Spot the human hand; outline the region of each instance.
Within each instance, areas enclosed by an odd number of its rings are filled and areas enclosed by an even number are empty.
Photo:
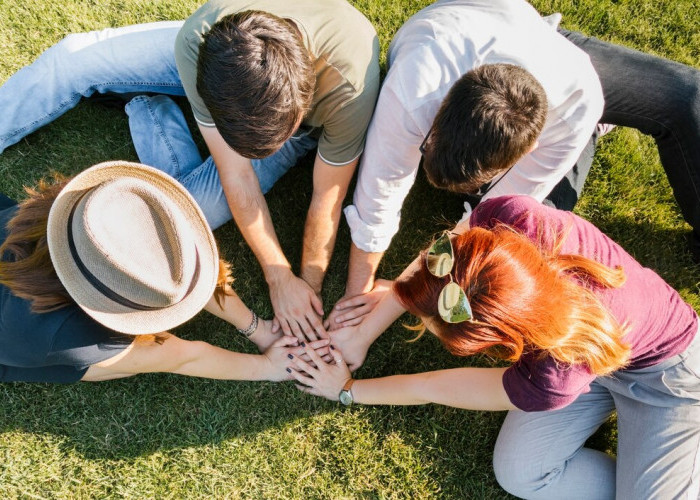
[[[309,363],[298,357],[292,359],[294,367],[291,372],[292,376],[299,382],[296,386],[299,390],[335,401],[339,399],[340,392],[347,381],[352,377],[349,369],[343,358],[339,349],[332,345],[331,352],[334,361],[330,363],[325,363],[312,348],[307,347],[305,351],[313,364]]]
[[[258,349],[261,353],[266,351],[275,341],[283,336],[282,332],[278,325],[276,329],[273,320],[266,320],[260,319],[256,330],[248,338],[257,345]]]
[[[288,271],[270,284],[270,296],[277,321],[285,335],[292,335],[300,340],[315,340],[329,337],[322,324],[323,308],[322,302],[306,282]]]
[[[340,349],[344,354],[344,359],[351,371],[357,370],[363,363],[366,357],[371,341],[367,341],[363,336],[359,326],[347,327],[331,332],[331,340],[334,346]]]
[[[369,292],[349,297],[343,297],[338,301],[329,315],[324,322],[324,327],[329,331],[333,331],[343,327],[358,325],[366,315],[373,310],[376,305],[391,289],[393,281],[380,279],[375,281],[374,286]]]
[[[266,379],[272,381],[292,380],[293,378],[289,365],[291,359],[303,358],[308,359],[307,348],[314,352],[316,357],[323,363],[322,357],[329,359],[328,354],[330,339],[323,339],[308,343],[300,342],[295,336],[282,336],[269,347],[262,355],[266,363]]]

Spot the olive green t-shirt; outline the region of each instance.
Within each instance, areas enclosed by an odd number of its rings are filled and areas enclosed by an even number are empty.
[[[197,60],[203,36],[215,22],[228,15],[245,10],[260,10],[295,22],[302,34],[304,44],[312,55],[316,76],[316,87],[311,109],[303,120],[303,124],[320,130],[318,153],[329,164],[342,165],[351,162],[362,153],[367,128],[372,115],[379,88],[379,47],[376,33],[370,22],[358,11],[344,0],[211,0],[196,11],[184,24],[176,39],[175,52],[176,63],[185,91],[198,123],[203,126],[215,127],[212,118],[196,89]]]

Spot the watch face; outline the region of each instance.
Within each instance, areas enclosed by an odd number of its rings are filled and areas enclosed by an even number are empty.
[[[339,401],[344,405],[350,405],[353,401],[352,395],[351,395],[350,391],[344,390],[340,392],[339,397]]]

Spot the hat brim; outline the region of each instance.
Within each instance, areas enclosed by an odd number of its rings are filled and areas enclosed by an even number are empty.
[[[61,282],[75,302],[89,315],[103,325],[116,331],[129,334],[146,334],[159,333],[180,325],[202,310],[213,294],[218,277],[219,257],[215,240],[203,213],[194,199],[181,184],[168,175],[154,168],[135,163],[117,161],[98,164],[80,173],[65,186],[54,201],[49,214],[47,228],[47,240],[53,265]],[[157,310],[135,310],[115,302],[96,290],[79,269],[71,255],[68,239],[68,224],[72,209],[86,191],[108,181],[122,177],[131,177],[145,181],[160,189],[181,209],[191,227],[200,261],[200,268],[197,282],[187,296],[177,304]]]

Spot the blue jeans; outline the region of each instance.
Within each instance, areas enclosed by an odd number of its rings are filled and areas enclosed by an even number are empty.
[[[684,352],[654,366],[638,370],[620,371],[606,377],[599,377],[592,383],[590,392],[581,395],[573,403],[559,410],[538,412],[509,411],[498,437],[494,453],[494,471],[501,486],[515,496],[534,499],[677,499],[697,500],[700,487],[700,332]],[[583,447],[586,440],[613,412],[617,411],[618,442],[617,461],[604,453]]]
[[[175,63],[174,42],[183,21],[165,21],[69,35],[46,51],[32,64],[15,73],[0,89],[0,152],[74,107],[83,98],[98,93],[137,93],[185,95]],[[180,181],[201,205],[209,223],[214,229],[232,218],[212,158],[202,161],[181,111],[173,101],[162,96],[133,99],[127,107],[132,135],[140,161],[165,171]],[[316,141],[305,131],[299,130],[280,150],[267,158],[252,161],[263,193],[267,192],[274,184],[298,159],[316,146]]]

